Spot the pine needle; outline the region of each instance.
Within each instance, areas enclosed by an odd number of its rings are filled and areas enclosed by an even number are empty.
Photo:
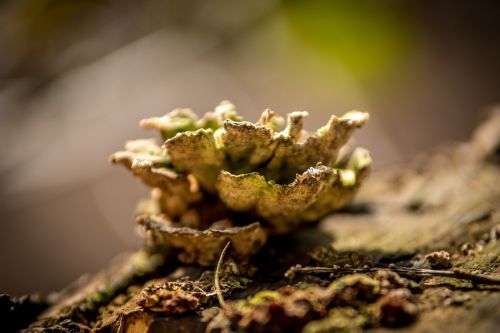
[[[221,253],[216,267],[214,284],[215,286],[217,296],[219,303],[222,308],[225,306],[225,302],[222,293],[220,286],[219,277],[220,269],[222,265],[224,256],[226,251],[230,244],[230,241],[228,241]]]

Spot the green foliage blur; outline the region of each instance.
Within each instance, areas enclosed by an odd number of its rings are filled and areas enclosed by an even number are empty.
[[[302,41],[305,46],[325,56],[325,62],[332,61],[339,62],[360,79],[367,79],[372,78],[381,73],[391,69],[391,65],[407,55],[410,49],[412,37],[414,33],[409,12],[405,10],[405,6],[389,2],[370,1],[324,0],[305,1],[295,0],[282,0],[281,5],[285,17],[296,37]]]

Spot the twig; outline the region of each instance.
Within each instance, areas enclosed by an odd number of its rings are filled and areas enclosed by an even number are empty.
[[[225,253],[230,244],[229,240],[221,252],[216,268],[214,282],[218,300],[221,307],[225,307],[225,301],[224,301],[220,286],[219,278],[219,274]]]
[[[337,267],[339,266],[329,267],[315,267],[309,266],[303,267],[298,265],[293,267],[292,267],[286,272],[285,276],[291,278],[297,273],[308,274],[316,274],[337,273],[344,274],[361,273],[374,272],[382,270],[386,270],[395,272],[401,275],[409,277],[416,276],[424,277],[429,276],[437,276],[468,280],[475,284],[496,285],[500,285],[500,278],[491,277],[485,275],[468,273],[457,269],[447,270],[420,269],[401,267],[375,267],[353,268]]]

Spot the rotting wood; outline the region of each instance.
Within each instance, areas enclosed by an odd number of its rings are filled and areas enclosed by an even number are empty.
[[[301,230],[292,235],[278,236],[269,240],[269,244],[256,256],[254,261],[259,270],[248,289],[233,295],[231,299],[244,298],[263,289],[275,289],[288,283],[283,274],[292,266],[311,264],[306,254],[316,246],[332,244],[339,253],[357,251],[371,255],[377,267],[359,268],[320,268],[326,272],[360,273],[379,270],[380,266],[404,274],[424,275],[426,285],[431,287],[416,295],[422,316],[414,324],[403,329],[408,332],[446,329],[458,332],[497,332],[500,303],[498,290],[476,291],[460,282],[450,282],[449,277],[463,278],[481,283],[496,284],[500,277],[500,243],[497,239],[500,222],[500,168],[498,163],[500,147],[500,112],[497,111],[475,134],[471,142],[443,150],[415,162],[373,174],[355,202],[344,211],[329,218],[318,226]],[[147,314],[135,306],[133,294],[114,313],[110,307],[110,298],[117,299],[130,285],[130,270],[109,269],[64,293],[31,327],[30,331],[43,331],[43,328],[65,316],[81,325],[82,331],[92,327],[95,314],[90,320],[78,322],[74,315],[82,304],[103,294],[103,286],[109,286],[110,281],[120,281],[110,284],[116,287],[99,305],[111,311],[104,315],[117,322],[107,327],[110,331],[130,332],[139,327],[146,332],[159,332],[166,329],[188,332],[204,331],[205,325],[201,320],[201,311],[181,316],[154,314]],[[434,250],[447,250],[452,254],[453,270],[412,269],[405,267],[410,260]],[[147,278],[134,283],[148,284]],[[179,265],[173,258],[170,263]],[[467,302],[467,308],[460,305]]]

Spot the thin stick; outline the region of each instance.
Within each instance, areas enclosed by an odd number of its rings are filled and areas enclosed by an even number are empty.
[[[225,307],[225,302],[223,298],[222,292],[220,287],[219,278],[219,274],[221,266],[222,265],[224,256],[226,251],[230,244],[230,241],[228,241],[221,253],[216,267],[214,284],[215,286],[216,291],[218,300],[221,307]]]
[[[434,276],[447,277],[459,279],[468,280],[476,284],[496,285],[500,285],[500,278],[497,278],[479,274],[475,274],[469,273],[455,269],[451,270],[442,270],[420,269],[401,267],[376,267],[354,268],[347,268],[335,266],[333,267],[314,267],[308,266],[304,267],[296,266],[289,269],[285,276],[290,277],[297,273],[308,274],[335,273],[347,274],[373,272],[384,270],[392,271],[402,275],[410,277],[415,276],[419,276],[423,277],[428,276]]]

